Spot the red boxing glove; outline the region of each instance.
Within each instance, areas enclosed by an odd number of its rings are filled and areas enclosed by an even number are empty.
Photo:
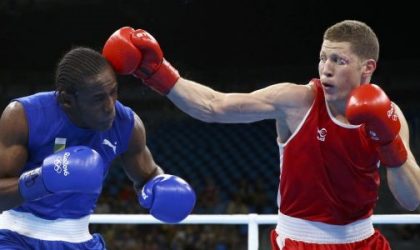
[[[127,75],[133,74],[138,68],[142,59],[142,55],[140,51],[132,44],[131,39],[131,35],[134,31],[134,29],[130,27],[123,27],[116,31],[109,37],[104,46],[102,54],[110,63],[114,69],[118,74]]]
[[[139,29],[131,34],[131,40],[134,45],[141,51],[143,58],[139,68],[134,73],[135,76],[143,80],[144,83],[149,86],[153,89],[161,94],[167,94],[172,88],[180,77],[178,71],[174,68],[164,59],[162,51],[158,43],[154,37],[144,30]]]
[[[116,72],[119,74],[125,75],[132,74],[138,78],[142,79],[145,84],[161,94],[167,94],[179,78],[180,77],[178,71],[174,68],[164,59],[162,51],[157,41],[147,32],[141,29],[135,30],[130,27],[123,27],[112,34],[106,42],[103,49],[103,55],[111,64]]]
[[[346,112],[346,116],[351,124],[364,124],[367,133],[378,145],[377,149],[379,156],[382,165],[388,167],[400,167],[407,159],[407,151],[399,135],[400,127],[401,125],[394,106],[383,90],[378,86],[374,84],[365,84],[353,90],[347,103]]]

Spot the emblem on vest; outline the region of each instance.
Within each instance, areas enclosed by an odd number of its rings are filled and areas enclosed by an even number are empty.
[[[102,144],[107,146],[111,148],[113,151],[115,155],[116,153],[116,147],[117,143],[116,141],[114,146],[108,139],[104,139],[102,143]]]
[[[320,141],[325,141],[327,134],[327,130],[324,128],[319,129],[318,127],[317,132],[317,139]]]
[[[54,147],[54,153],[55,153],[64,149],[65,149],[66,145],[66,138],[55,137],[57,138],[55,138]]]

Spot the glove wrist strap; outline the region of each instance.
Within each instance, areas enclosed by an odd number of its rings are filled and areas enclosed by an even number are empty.
[[[39,199],[46,196],[50,194],[51,193],[47,190],[45,185],[42,179],[41,172],[41,168],[37,168],[26,172],[21,175],[19,179],[19,191],[24,200],[29,201]]]
[[[144,79],[144,83],[162,95],[167,95],[180,77],[179,72],[168,62],[164,59],[161,65],[157,71],[149,78],[148,79]]]
[[[407,151],[401,138],[398,134],[397,137],[391,142],[385,145],[382,145],[376,148],[379,154],[379,158],[382,166],[394,168],[399,167],[405,163],[407,159]]]

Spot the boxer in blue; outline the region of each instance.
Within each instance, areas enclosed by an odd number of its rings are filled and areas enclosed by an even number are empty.
[[[0,216],[0,249],[107,249],[100,234],[91,234],[88,228],[90,215],[94,210],[102,185],[112,161],[118,156],[122,159],[125,171],[134,184],[140,205],[148,209],[153,216],[166,223],[177,223],[184,219],[192,210],[195,204],[196,196],[190,185],[179,177],[166,174],[155,162],[147,145],[144,125],[137,114],[117,100],[117,91],[118,85],[114,71],[101,54],[91,49],[81,47],[70,50],[59,62],[56,72],[56,91],[42,92],[12,100],[3,112],[0,121],[0,208],[2,212]]]

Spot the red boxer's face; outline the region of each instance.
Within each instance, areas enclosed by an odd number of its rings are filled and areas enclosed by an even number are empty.
[[[351,44],[347,42],[335,42],[324,40],[320,52],[319,71],[320,79],[324,89],[326,100],[332,102],[345,102],[350,92],[361,84],[365,79],[364,68],[365,70],[364,62],[351,51]]]
[[[107,68],[95,77],[88,80],[84,86],[80,88],[74,93],[68,114],[73,122],[80,127],[102,131],[111,128],[113,122],[115,117],[115,105],[118,95],[118,86],[114,72],[109,68]]]

